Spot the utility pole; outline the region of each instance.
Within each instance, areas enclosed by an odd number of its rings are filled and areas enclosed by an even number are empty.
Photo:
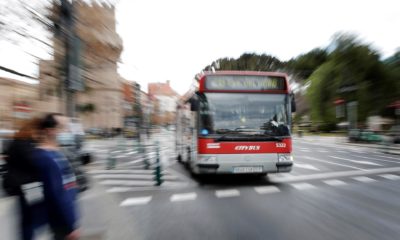
[[[67,116],[72,117],[76,117],[76,92],[85,90],[81,76],[80,61],[81,43],[75,32],[75,26],[74,11],[73,4],[67,0],[61,0],[61,23],[64,30],[65,52],[65,78],[64,85],[66,105],[66,110]]]

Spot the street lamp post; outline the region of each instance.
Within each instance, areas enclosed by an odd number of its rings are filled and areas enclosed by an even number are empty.
[[[82,82],[79,64],[80,58],[80,51],[81,43],[75,32],[75,26],[74,11],[73,4],[66,0],[61,0],[61,24],[64,30],[65,46],[65,75],[66,77],[64,82],[65,84],[64,86],[66,98],[66,109],[67,115],[71,117],[75,117],[76,113],[76,99],[75,95],[77,91],[83,91],[84,87]]]

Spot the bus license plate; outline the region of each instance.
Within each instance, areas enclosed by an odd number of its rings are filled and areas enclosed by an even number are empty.
[[[243,167],[234,167],[233,170],[234,173],[259,173],[263,172],[263,167],[261,166],[253,166],[245,167],[241,166]]]

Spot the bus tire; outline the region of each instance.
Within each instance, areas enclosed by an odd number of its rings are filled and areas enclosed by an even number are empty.
[[[190,147],[187,147],[187,158],[185,164],[186,168],[191,172],[192,172],[191,163],[191,152]]]
[[[268,173],[260,173],[256,175],[258,178],[263,178],[267,177]]]
[[[177,157],[178,158],[176,158],[179,163],[182,163],[182,157],[179,153]]]

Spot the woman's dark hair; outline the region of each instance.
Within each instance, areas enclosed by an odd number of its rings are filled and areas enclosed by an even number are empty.
[[[38,129],[41,130],[52,128],[56,128],[58,125],[59,124],[56,119],[56,116],[62,116],[62,114],[56,113],[49,113],[51,114],[46,114],[44,118],[42,119],[41,120],[38,125]]]

